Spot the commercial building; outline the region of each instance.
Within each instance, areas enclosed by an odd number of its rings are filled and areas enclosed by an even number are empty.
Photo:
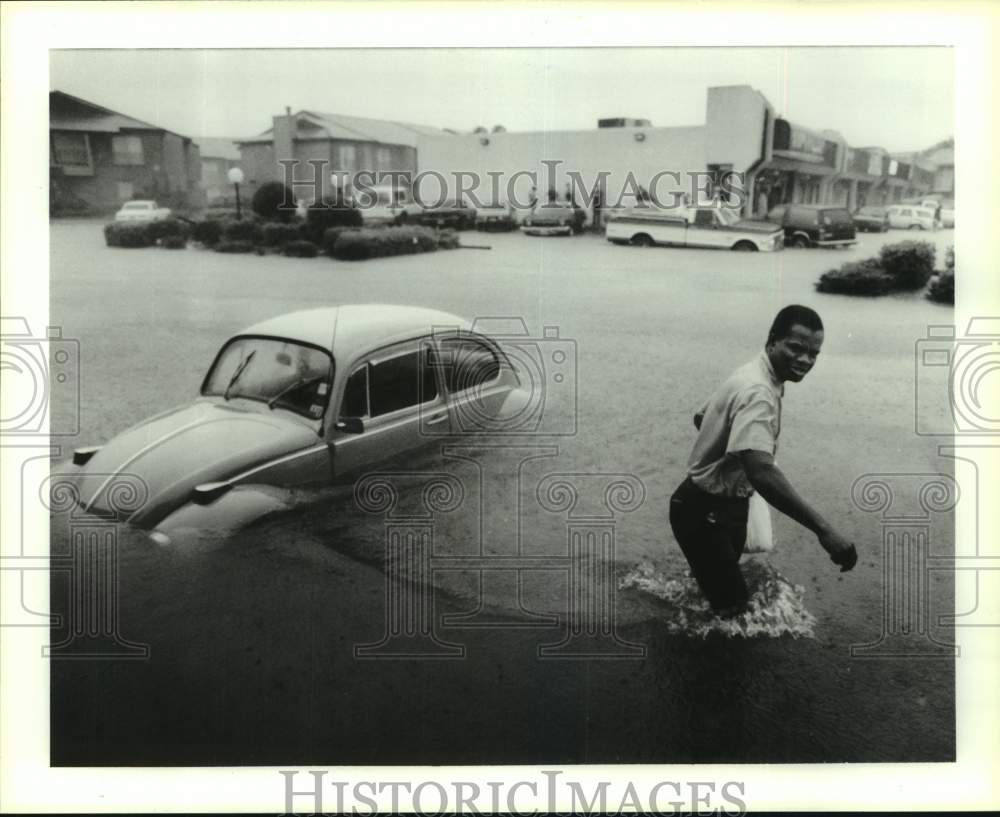
[[[448,196],[471,189],[480,200],[543,197],[551,187],[561,196],[574,183],[588,194],[598,190],[603,208],[633,203],[637,186],[662,203],[707,184],[704,173],[740,172],[744,179],[743,214],[761,216],[780,203],[840,203],[853,209],[866,204],[883,204],[928,192],[934,187],[934,172],[929,162],[894,158],[881,148],[853,148],[834,130],[815,130],[775,115],[772,104],[758,91],[743,85],[708,88],[705,125],[689,127],[655,127],[638,119],[601,120],[602,127],[578,131],[444,135],[422,134],[416,147],[423,197],[432,198],[442,176],[448,185]],[[471,177],[480,180],[473,188],[464,183]]]
[[[156,199],[162,206],[177,208],[196,207],[203,203],[199,183],[201,171],[198,148],[192,139],[59,91],[54,91],[49,94],[50,176],[50,208],[53,213],[107,213],[115,210],[128,200],[138,198]]]

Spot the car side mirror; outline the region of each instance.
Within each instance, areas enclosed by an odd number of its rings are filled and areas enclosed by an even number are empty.
[[[360,434],[364,432],[364,423],[360,418],[352,417],[338,419],[334,426],[336,430],[351,434]]]

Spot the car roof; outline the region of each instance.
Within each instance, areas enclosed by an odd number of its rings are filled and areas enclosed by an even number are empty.
[[[378,304],[352,304],[303,310],[276,316],[245,328],[236,334],[271,336],[300,340],[332,351],[335,361],[349,361],[359,354],[371,349],[449,328],[469,329],[471,324],[461,317],[442,311],[413,306]]]

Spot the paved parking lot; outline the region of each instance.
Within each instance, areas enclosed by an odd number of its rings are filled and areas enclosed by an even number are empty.
[[[234,331],[265,317],[302,308],[341,303],[407,303],[441,309],[470,318],[519,316],[537,337],[547,325],[576,346],[577,434],[559,439],[558,468],[575,473],[627,473],[643,480],[647,501],[619,527],[619,560],[663,565],[673,542],[666,525],[665,501],[682,474],[693,437],[690,415],[723,376],[761,349],[774,311],[794,301],[815,307],[825,321],[827,341],[814,373],[787,391],[779,461],[800,488],[857,540],[863,558],[855,572],[840,578],[809,534],[776,519],[779,548],[771,560],[791,581],[808,587],[807,606],[819,621],[815,643],[747,643],[706,654],[710,646],[658,639],[641,607],[625,613],[653,647],[653,661],[583,674],[601,688],[591,692],[579,673],[521,662],[519,679],[494,673],[518,646],[477,635],[479,649],[497,665],[470,662],[446,677],[420,666],[420,694],[426,718],[413,721],[393,747],[382,745],[358,718],[337,705],[345,694],[369,695],[355,676],[332,666],[348,623],[379,609],[382,576],[334,507],[308,509],[311,532],[300,521],[286,520],[183,559],[139,550],[123,557],[132,625],[159,642],[160,668],[115,674],[123,700],[159,700],[159,715],[144,705],[134,725],[93,737],[93,714],[57,707],[66,763],[99,756],[118,760],[141,744],[157,762],[274,760],[266,735],[298,761],[395,762],[423,756],[429,762],[656,760],[709,759],[945,759],[954,738],[948,667],[934,671],[918,663],[895,671],[845,659],[848,645],[877,639],[882,599],[878,521],[850,506],[850,485],[865,472],[943,471],[934,441],[914,436],[914,345],[932,324],[950,323],[953,312],[914,293],[867,299],[817,294],[813,285],[821,273],[848,260],[870,257],[885,243],[917,237],[935,242],[941,260],[952,233],[863,235],[850,250],[786,250],[775,254],[612,246],[601,237],[533,238],[515,234],[462,233],[463,243],[490,247],[362,262],[223,255],[192,248],[181,251],[108,249],[95,222],[61,222],[51,230],[51,322],[81,344],[80,434],[66,445],[98,443],[146,416],[192,398],[218,346]],[[748,672],[747,695],[803,696],[788,711],[745,709],[740,694],[712,702],[748,719],[746,743],[719,749],[720,736],[700,732],[684,691],[715,672]],[[486,683],[485,700],[506,708],[512,695],[531,699],[510,727],[450,698]],[[380,667],[367,706],[377,708],[406,687],[399,674]],[[282,690],[294,690],[292,712],[257,706]],[[237,675],[260,695],[219,699]],[[77,409],[57,390],[54,396],[54,423]],[[55,685],[87,683],[78,668],[60,669]],[[580,712],[605,714],[589,739]],[[387,706],[371,723],[415,717]],[[552,717],[547,739],[530,725],[546,711]],[[896,715],[883,730],[869,722],[888,707]],[[830,733],[822,747],[809,738],[819,721]],[[636,707],[616,703],[618,684],[629,690]],[[346,731],[356,743],[354,756],[337,742]],[[656,740],[642,732],[646,716],[656,719]],[[554,702],[549,683],[559,683],[567,696]],[[915,690],[933,703],[914,708]],[[205,627],[195,629],[189,611],[204,617]],[[151,735],[170,732],[159,751]],[[531,634],[504,635],[524,646]],[[451,706],[449,718],[425,710]],[[315,723],[317,707],[329,715],[323,725]],[[688,659],[698,670],[675,670]]]

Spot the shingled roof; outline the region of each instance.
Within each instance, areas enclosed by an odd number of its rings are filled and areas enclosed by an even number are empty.
[[[294,115],[297,125],[295,137],[299,139],[334,139],[375,142],[376,143],[416,147],[418,138],[423,135],[440,136],[449,135],[446,130],[424,125],[303,110]],[[273,128],[269,128],[257,137],[241,141],[246,142],[271,141]]]
[[[50,91],[50,130],[117,133],[123,130],[152,130],[168,132],[183,139],[190,139],[160,126],[139,120],[61,91]]]

